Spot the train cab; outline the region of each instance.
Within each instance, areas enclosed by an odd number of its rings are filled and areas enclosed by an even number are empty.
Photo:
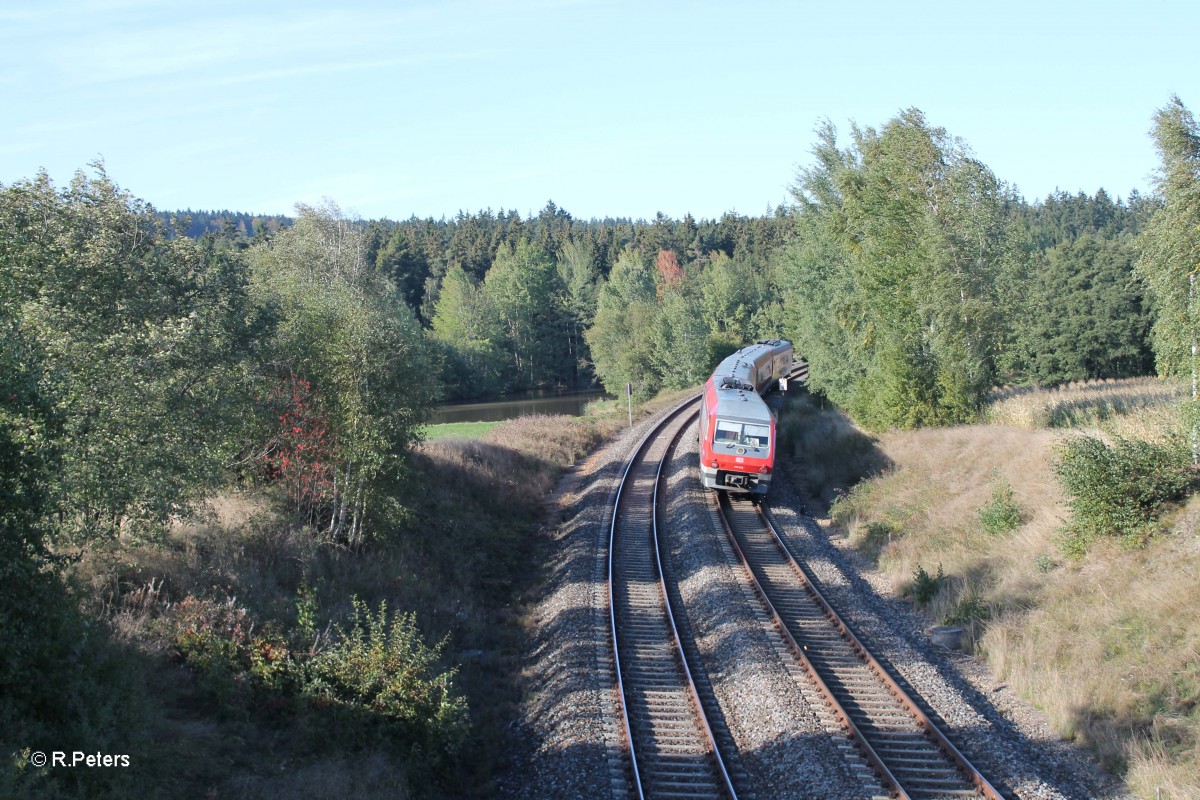
[[[723,361],[706,384],[698,423],[701,479],[704,487],[756,496],[765,495],[769,489],[774,462],[776,434],[776,422],[774,414],[758,393],[770,391],[778,379],[791,370],[792,352],[791,344],[783,340],[767,340],[739,351]]]

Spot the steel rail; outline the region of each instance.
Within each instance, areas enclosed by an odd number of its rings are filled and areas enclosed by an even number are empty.
[[[679,659],[686,676],[690,694],[703,725],[705,735],[710,745],[726,791],[731,800],[736,800],[737,795],[732,783],[728,770],[720,753],[711,724],[707,718],[683,647],[683,643],[678,631],[662,564],[658,520],[660,507],[659,502],[659,492],[662,482],[662,474],[663,468],[678,440],[694,419],[698,419],[698,411],[689,416],[672,438],[663,457],[659,462],[656,471],[652,503],[653,508],[651,520],[656,564],[660,578],[659,586]]]
[[[943,754],[956,765],[978,796],[999,800],[1004,797],[964,756],[865,646],[836,612],[818,588],[815,580],[794,556],[763,506],[756,507],[758,518],[800,586],[855,654],[870,670]],[[872,745],[867,734],[852,720],[851,716],[808,655],[805,646],[798,642],[769,596],[768,590],[758,579],[730,518],[732,509],[727,498],[722,498],[718,506],[723,527],[745,569],[756,592],[776,622],[779,629],[823,694],[837,717],[841,719],[870,765],[875,769],[887,788],[901,798],[911,798],[911,791],[887,764],[888,759]],[[919,793],[927,795],[960,794],[951,789],[925,789]],[[847,699],[856,704],[862,700],[854,698],[846,689]]]
[[[612,506],[608,553],[608,594],[612,643],[618,695],[630,758],[634,785],[639,800],[646,798],[634,729],[630,716],[630,702],[626,677],[621,667],[622,653],[618,635],[616,584],[614,565],[618,539],[617,535],[623,500],[628,497],[626,491],[631,473],[650,445],[666,428],[680,417],[693,415],[689,408],[699,402],[698,394],[683,402],[652,427],[638,443],[623,469]],[[666,616],[673,638],[674,651],[682,670],[696,723],[707,741],[717,768],[717,783],[731,800],[736,800],[736,794],[710,724],[707,719],[680,640],[663,573],[658,541],[657,522],[658,489],[661,482],[663,465],[676,440],[689,425],[685,421],[673,436],[655,470],[650,519],[655,555],[654,565],[658,575],[658,586]]]
[[[725,495],[720,493],[717,500],[720,520],[727,537],[739,559],[755,592],[774,621],[777,628],[823,696],[834,714],[841,722],[870,765],[875,770],[886,786],[903,800],[911,800],[900,783],[875,750],[837,698],[808,656],[806,648],[797,641],[770,598],[765,588],[759,581],[740,543],[726,512],[726,505],[732,501]]]
[[[1003,796],[961,752],[919,706],[915,699],[908,694],[883,665],[865,646],[820,591],[814,578],[795,557],[788,545],[780,535],[767,509],[760,505],[758,512],[782,554],[820,606],[827,617],[838,629],[858,654],[918,721],[940,747],[967,775],[983,796],[992,800],[1005,800]]]

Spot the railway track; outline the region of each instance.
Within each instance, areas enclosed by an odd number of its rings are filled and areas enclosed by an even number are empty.
[[[673,443],[694,419],[699,399],[680,406],[646,435],[627,464],[614,500],[609,540],[608,576],[610,621],[619,700],[625,728],[631,782],[637,798],[737,798],[736,792],[702,703],[676,625],[662,571],[656,511],[662,466]]]
[[[780,631],[825,696],[830,707],[892,795],[901,798],[981,797],[999,800],[1004,796],[968,761],[882,664],[873,657],[820,593],[813,580],[791,554],[765,510],[755,504],[733,501],[723,493],[717,500],[727,534],[755,588]]]

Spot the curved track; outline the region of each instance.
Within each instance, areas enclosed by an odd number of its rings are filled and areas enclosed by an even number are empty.
[[[637,797],[736,798],[736,794],[705,713],[680,642],[663,577],[658,541],[656,510],[662,466],[672,445],[695,417],[698,399],[682,404],[647,434],[626,466],[614,502],[609,541],[609,608],[617,682],[630,758],[632,781]]]
[[[788,642],[885,786],[898,798],[984,797],[999,800],[1003,797],[959,751],[863,645],[823,597],[803,567],[793,557],[765,511],[755,504],[733,502],[723,494],[718,501],[727,533],[755,587]]]

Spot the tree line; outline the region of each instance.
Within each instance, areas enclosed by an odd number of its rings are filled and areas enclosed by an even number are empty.
[[[58,190],[45,174],[1,189],[3,273],[7,410],[48,477],[37,484],[55,511],[55,528],[88,539],[161,523],[199,492],[231,474],[288,481],[294,505],[332,533],[360,536],[369,508],[388,501],[380,481],[397,474],[426,407],[436,398],[486,395],[516,389],[602,384],[615,393],[631,383],[639,395],[697,384],[724,355],[756,337],[786,335],[812,364],[812,386],[874,428],[969,421],[996,382],[1053,383],[1143,374],[1184,369],[1192,289],[1176,272],[1186,214],[1195,123],[1175,99],[1157,118],[1156,137],[1168,175],[1153,197],[1056,194],[1032,205],[1019,198],[960,142],[910,108],[877,129],[853,127],[846,147],[828,122],[792,189],[795,203],[756,218],[728,214],[717,220],[578,220],[552,203],[527,220],[515,212],[460,214],[453,220],[348,220],[335,206],[298,208],[298,217],[247,230],[231,222],[196,238],[115,184],[100,166]]]
[[[553,203],[525,219],[515,211],[460,213],[452,219],[369,220],[351,223],[361,232],[364,262],[412,311],[422,328],[444,398],[462,399],[532,388],[577,388],[599,383],[614,393],[631,383],[639,395],[696,383],[724,355],[749,340],[765,336],[789,336],[813,365],[813,386],[871,426],[935,424],[970,419],[989,387],[1001,382],[1048,385],[1084,379],[1150,374],[1155,368],[1147,277],[1137,270],[1143,230],[1164,201],[1160,192],[1114,200],[1103,188],[1093,195],[1057,193],[1029,204],[974,157],[967,146],[910,108],[878,129],[853,127],[846,146],[828,121],[819,128],[811,166],[801,169],[792,188],[794,202],[755,218],[727,213],[719,219],[579,220]],[[216,236],[244,249],[255,239],[228,224]],[[272,233],[259,225],[258,239]]]

